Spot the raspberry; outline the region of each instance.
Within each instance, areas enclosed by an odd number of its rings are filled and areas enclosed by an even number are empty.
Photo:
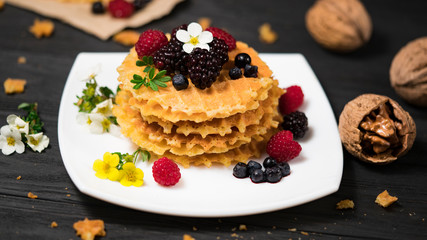
[[[267,153],[279,163],[282,162],[286,162],[298,156],[302,149],[298,142],[292,140],[293,136],[291,132],[286,130],[284,130],[279,132],[272,137],[267,144]]]
[[[123,0],[113,0],[109,2],[108,8],[112,16],[116,18],[125,18],[129,17],[133,14],[134,10],[134,8],[133,4]]]
[[[307,118],[303,112],[296,111],[284,116],[284,120],[282,124],[283,129],[291,131],[296,139],[299,138],[303,138],[305,134],[305,133],[308,129],[308,122]]]
[[[168,44],[168,40],[164,33],[158,30],[154,30],[151,29],[144,31],[140,36],[138,41],[135,45],[135,49],[137,53],[139,58],[141,58],[144,56],[151,56],[158,50],[164,46]]]
[[[154,162],[154,163],[152,167],[152,171],[153,175],[155,181],[161,185],[166,186],[172,186],[176,184],[178,182],[181,177],[180,170],[177,164],[171,160],[165,157],[163,157]]]
[[[212,33],[213,37],[224,40],[225,42],[228,46],[228,51],[230,51],[236,48],[236,41],[233,37],[232,35],[231,35],[227,32],[221,29],[214,27],[205,28],[207,29],[205,30],[208,31]]]
[[[286,93],[281,96],[279,100],[279,107],[282,114],[285,115],[295,111],[302,105],[304,97],[302,90],[299,86],[295,85],[291,86],[286,89]]]
[[[210,87],[216,80],[219,75],[223,65],[228,61],[228,47],[226,43],[222,40],[214,37],[213,41],[209,45],[211,50],[209,51],[205,49],[197,48],[191,52],[189,60],[187,64],[188,68],[189,75],[192,82],[196,87],[203,90]]]

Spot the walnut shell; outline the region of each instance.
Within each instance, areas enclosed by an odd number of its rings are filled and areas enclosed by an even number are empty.
[[[349,153],[361,160],[377,164],[387,164],[406,154],[411,148],[416,136],[416,128],[415,123],[410,115],[396,102],[388,97],[374,94],[363,94],[349,102],[345,106],[339,118],[339,131],[342,143]],[[393,143],[386,148],[380,148],[379,152],[375,152],[375,145],[371,141],[372,137]],[[383,129],[394,130],[394,135],[381,136],[376,133],[385,134]],[[366,123],[370,123],[373,128],[369,130],[364,129]],[[380,117],[388,114],[388,117]],[[383,121],[376,121],[379,119]],[[381,145],[383,147],[388,145]],[[382,144],[380,141],[377,142]]]
[[[410,103],[419,106],[427,107],[427,37],[421,37],[410,42],[397,53],[392,62],[390,69],[390,81],[397,94],[401,96],[405,100]]]
[[[340,52],[350,52],[359,48],[369,41],[372,31],[372,23],[369,15],[363,5],[359,0],[317,0],[314,5],[310,8],[306,14],[306,26],[311,36],[323,47],[330,50]]]

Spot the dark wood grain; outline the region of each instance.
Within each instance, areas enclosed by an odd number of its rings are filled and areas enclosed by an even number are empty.
[[[227,29],[238,39],[248,43],[260,52],[298,52],[305,55],[326,92],[337,119],[345,103],[361,94],[369,92],[386,95],[398,101],[413,117],[417,125],[417,137],[413,149],[405,156],[388,166],[374,166],[358,161],[344,150],[344,173],[339,191],[322,199],[293,208],[257,215],[228,218],[191,218],[166,216],[131,210],[103,202],[80,193],[72,183],[63,165],[58,146],[57,131],[58,110],[63,87],[75,57],[80,52],[121,52],[129,50],[110,40],[103,42],[70,26],[55,20],[55,34],[50,38],[37,40],[28,32],[28,28],[39,15],[7,5],[0,13],[0,82],[9,77],[28,79],[28,84],[25,93],[13,95],[0,94],[0,126],[6,124],[6,116],[13,113],[23,114],[16,107],[22,102],[38,102],[40,115],[45,124],[45,131],[51,140],[49,149],[39,155],[28,150],[24,153],[7,156],[0,154],[0,239],[77,239],[71,224],[85,217],[105,220],[107,236],[101,239],[181,239],[186,232],[197,239],[407,239],[427,239],[427,160],[427,109],[414,107],[401,100],[390,86],[388,70],[393,57],[401,47],[409,41],[427,34],[427,0],[395,1],[363,1],[373,20],[374,30],[372,38],[368,45],[356,52],[345,55],[331,53],[319,47],[307,33],[304,21],[305,13],[313,1],[288,0],[284,1],[196,0],[182,3],[168,16],[137,29],[141,31],[152,27],[167,31],[178,25],[196,20],[200,17],[210,17],[216,26]],[[257,29],[263,22],[269,22],[279,35],[278,41],[270,46],[258,41]],[[385,189],[400,200],[386,210],[373,203],[376,196]],[[340,211],[335,209],[335,203],[346,198],[354,199],[356,206],[354,210]],[[16,61],[19,56],[27,57],[27,64],[18,65]],[[30,191],[38,195],[39,199],[29,199],[26,195]],[[246,224],[248,231],[238,231],[239,224]],[[59,225],[56,229],[49,226],[55,220]]]

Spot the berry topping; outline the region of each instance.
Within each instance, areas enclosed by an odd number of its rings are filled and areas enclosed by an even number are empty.
[[[251,160],[250,160],[247,165],[249,174],[253,174],[251,173],[256,169],[262,169],[262,168],[261,164],[255,161]]]
[[[129,17],[133,14],[134,10],[134,8],[133,4],[128,2],[124,0],[112,0],[111,2],[110,0],[108,7],[109,11],[113,17],[118,18],[125,18]]]
[[[298,156],[302,149],[298,142],[294,141],[289,137],[293,134],[289,131],[285,130],[279,132],[272,137],[267,144],[267,153],[272,157],[278,162],[286,162]]]
[[[291,86],[286,89],[286,93],[281,96],[279,100],[279,107],[282,114],[285,115],[295,111],[302,105],[304,97],[301,87],[294,85],[295,86]]]
[[[252,173],[250,174],[250,178],[252,181],[252,182],[256,183],[260,183],[265,181],[264,175],[264,171],[263,173],[262,169],[254,169]]]
[[[175,73],[180,73],[184,75],[188,74],[187,63],[189,59],[189,54],[184,51],[182,47],[182,43],[176,40],[172,37],[169,43],[161,48],[156,52],[154,53],[153,60],[156,67],[161,70],[167,70],[168,74]]]
[[[273,167],[277,165],[277,163],[275,159],[271,157],[267,157],[263,162],[263,164],[264,168],[268,168]]]
[[[244,76],[247,77],[251,77],[256,78],[257,76],[258,71],[258,67],[257,66],[249,65],[249,64],[245,66],[244,71]]]
[[[223,65],[228,61],[228,47],[223,40],[215,38],[209,43],[210,51],[206,50],[207,49],[196,48],[191,52],[189,60],[187,64],[188,68],[189,75],[192,82],[196,87],[202,90],[210,87],[216,80],[219,75]]]
[[[172,79],[173,86],[174,86],[177,91],[183,90],[188,88],[189,82],[185,76],[181,74],[176,74]]]
[[[205,30],[208,31],[212,33],[213,37],[224,40],[225,42],[228,46],[228,51],[230,51],[236,48],[236,41],[233,37],[232,35],[231,35],[227,32],[221,29],[214,27],[210,27]]]
[[[282,162],[278,164],[279,169],[280,168],[282,175],[282,177],[288,176],[290,173],[290,167],[288,163],[286,162]]]
[[[168,42],[167,38],[164,33],[158,30],[152,30],[151,29],[144,31],[140,36],[138,41],[135,45],[135,49],[137,53],[139,58],[141,58],[144,56],[150,56],[152,55],[158,50],[164,46],[168,44]]]
[[[241,162],[237,163],[233,169],[233,175],[238,178],[245,178],[249,176],[248,169],[247,165],[244,163]]]
[[[181,177],[180,170],[177,164],[171,160],[165,157],[163,157],[154,162],[154,163],[152,167],[152,171],[153,175],[155,181],[161,185],[166,186],[172,186],[176,184],[178,182]]]
[[[251,58],[248,54],[244,53],[239,53],[235,58],[235,66],[239,68],[243,68],[247,65],[251,63]]]
[[[145,7],[151,0],[136,0],[133,2],[134,10],[136,11],[141,9]]]
[[[92,8],[92,12],[95,14],[101,14],[105,12],[104,5],[103,6],[102,2],[98,1],[94,2],[93,1]]]
[[[302,112],[296,111],[284,116],[284,120],[282,124],[283,129],[288,130],[292,132],[295,139],[302,138],[303,138],[305,134],[308,129],[308,121],[306,115]]]
[[[282,177],[282,173],[280,168],[277,166],[273,166],[275,167],[266,168],[265,172],[266,178],[267,181],[271,183],[275,183],[280,181]]]
[[[240,78],[242,76],[242,72],[240,68],[236,67],[233,68],[229,70],[229,75],[232,80],[234,80]]]

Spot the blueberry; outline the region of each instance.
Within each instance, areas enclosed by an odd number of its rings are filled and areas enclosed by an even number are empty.
[[[141,9],[145,7],[151,0],[136,0],[133,2],[134,10],[136,11]]]
[[[103,6],[102,2],[98,1],[97,1],[93,3],[92,6],[92,12],[95,14],[101,14],[105,12],[104,6]]]
[[[260,168],[258,169],[254,169],[252,173],[250,174],[250,178],[252,181],[252,182],[256,183],[260,183],[265,181],[264,174],[264,172]]]
[[[266,180],[271,183],[275,183],[280,181],[282,177],[282,173],[280,168],[276,166],[268,168],[266,168],[265,172],[266,176]]]
[[[189,82],[187,78],[184,75],[180,74],[175,74],[172,80],[173,85],[177,91],[183,90],[188,88]]]
[[[258,66],[251,65],[247,64],[244,69],[244,76],[247,77],[253,77],[253,78],[257,77],[258,70]]]
[[[242,76],[242,72],[240,68],[236,67],[235,67],[231,69],[230,68],[229,75],[232,80],[234,80],[240,78]]]
[[[248,54],[244,53],[239,53],[241,54],[236,55],[235,60],[235,66],[239,68],[243,68],[247,65],[251,63],[251,58]]]
[[[248,172],[248,168],[246,164],[241,162],[238,162],[233,169],[233,175],[238,178],[245,178],[249,176]]]
[[[278,166],[280,169],[283,177],[284,177],[290,174],[290,167],[288,163],[286,162],[282,162],[278,164]]]
[[[251,160],[252,161],[249,161],[247,165],[249,174],[253,174],[251,173],[256,169],[262,169],[262,168],[261,164],[255,161]]]
[[[277,165],[277,163],[275,159],[271,157],[267,157],[263,162],[264,169],[265,168],[269,168]]]

